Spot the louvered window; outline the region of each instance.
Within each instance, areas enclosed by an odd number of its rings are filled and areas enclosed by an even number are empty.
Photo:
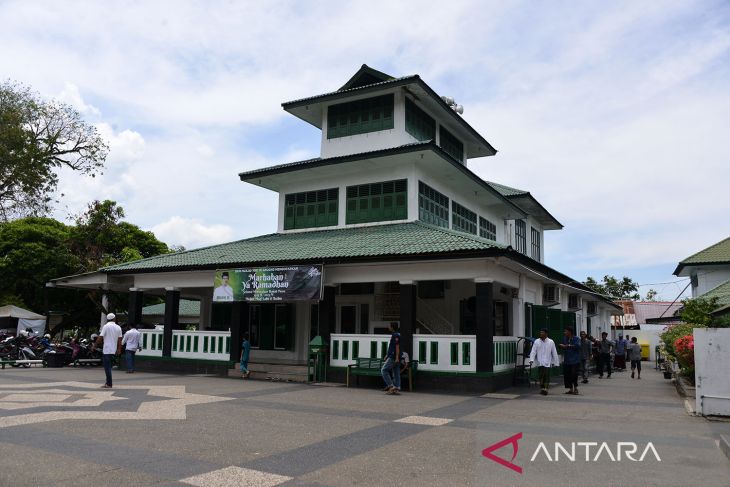
[[[332,188],[332,189],[320,190],[285,195],[285,209],[284,230],[309,228],[329,226],[336,226],[338,222],[338,188]]]
[[[407,219],[407,179],[367,184],[347,187],[347,199],[346,224],[374,222]]]

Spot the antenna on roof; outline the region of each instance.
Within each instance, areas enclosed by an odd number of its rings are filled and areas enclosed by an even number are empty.
[[[458,105],[455,101],[453,97],[446,96],[442,96],[441,99],[453,110],[457,113],[462,115],[464,111],[464,107],[462,105]]]

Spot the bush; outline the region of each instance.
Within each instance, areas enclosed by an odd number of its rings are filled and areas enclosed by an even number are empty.
[[[674,344],[675,351],[679,364],[684,368],[694,367],[694,346],[693,335],[687,335],[677,339]]]
[[[706,328],[706,325],[688,324],[679,324],[668,327],[660,336],[665,348],[666,352],[671,358],[676,359],[678,358],[677,353],[675,350],[675,342],[680,338],[688,335],[692,335],[692,330],[696,328]]]

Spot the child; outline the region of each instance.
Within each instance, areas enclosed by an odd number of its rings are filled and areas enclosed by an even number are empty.
[[[243,337],[242,348],[240,362],[240,370],[242,374],[242,379],[245,379],[249,377],[250,373],[248,369],[248,364],[250,352],[249,332],[244,332]]]

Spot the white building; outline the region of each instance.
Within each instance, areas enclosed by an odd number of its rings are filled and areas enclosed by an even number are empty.
[[[53,280],[56,286],[104,288],[132,292],[130,317],[138,319],[143,292],[166,296],[165,331],[149,352],[183,358],[212,358],[209,344],[225,335],[231,360],[238,359],[241,332],[249,331],[254,349],[252,360],[306,364],[309,338],[319,334],[330,343],[330,366],[337,368],[352,363],[355,358],[382,354],[383,332],[389,322],[399,321],[404,346],[419,363],[419,376],[433,372],[456,372],[482,377],[512,370],[519,336],[535,336],[542,327],[557,339],[566,325],[595,334],[610,330],[611,315],[620,314],[620,307],[544,264],[544,232],[563,228],[530,192],[483,180],[468,168],[472,164],[482,164],[497,152],[455,109],[451,100],[440,96],[417,75],[394,78],[364,65],[346,84],[336,91],[282,104],[284,110],[322,130],[320,157],[240,173],[241,180],[279,193],[278,232],[274,234],[107,267],[92,274]],[[318,299],[263,303],[254,299],[212,304],[216,270],[321,265],[323,290]],[[181,335],[176,313],[180,296],[201,300],[201,331]]]

